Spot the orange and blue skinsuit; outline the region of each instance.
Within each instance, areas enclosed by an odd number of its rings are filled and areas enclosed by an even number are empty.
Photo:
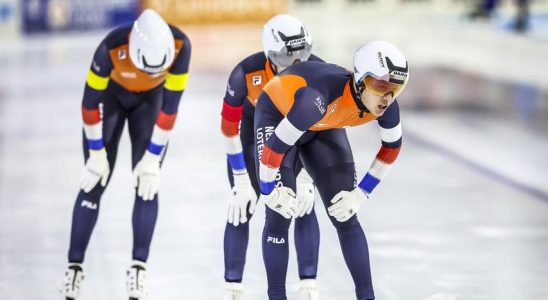
[[[336,65],[316,62],[305,62],[289,68],[279,74],[269,82],[260,95],[255,112],[255,137],[256,165],[259,171],[258,178],[262,194],[269,195],[276,186],[276,177],[280,166],[291,163],[295,156],[285,154],[296,151],[314,181],[326,208],[330,206],[331,199],[342,190],[351,191],[357,186],[369,195],[384,176],[399,154],[402,138],[398,102],[394,101],[380,118],[368,112],[360,110],[357,104],[360,100],[353,86],[352,73]],[[375,299],[371,279],[367,242],[362,228],[355,214],[347,222],[338,222],[332,216],[330,219],[337,230],[345,261],[355,283],[357,299]],[[263,240],[263,256],[266,268],[269,287],[268,294],[270,299],[285,299],[285,278],[287,270],[287,246],[271,243],[265,236],[280,240],[286,239],[290,221],[267,207],[266,218]],[[351,148],[344,128],[361,125],[376,120],[380,128],[381,148],[367,173],[359,183],[356,182],[354,161]]]
[[[263,88],[276,73],[275,69],[262,51],[249,56],[243,60],[233,69],[228,80],[227,88],[223,103],[221,131],[225,137],[228,146],[227,153],[228,176],[231,186],[234,186],[233,175],[240,175],[249,176],[253,187],[258,197],[260,190],[255,169],[255,153],[253,127],[255,106]],[[301,279],[315,278],[317,274],[319,243],[319,228],[314,209],[312,212],[296,219],[295,232],[295,243],[298,263],[299,275]],[[249,222],[242,223],[237,226],[227,222],[224,235],[224,243],[225,281],[230,282],[241,282],[244,268],[249,237]],[[295,177],[302,167],[300,160],[296,160],[294,165],[282,166],[280,173],[285,182],[292,182],[291,186],[295,191]],[[312,54],[309,61],[322,61],[318,57]],[[252,218],[247,209],[247,219]]]
[[[98,46],[88,73],[82,104],[82,114],[84,126],[83,144],[85,160],[89,158],[89,151],[106,151],[110,169],[114,168],[120,139],[127,120],[132,151],[132,166],[134,167],[146,151],[164,156],[169,134],[174,125],[180,99],[186,87],[191,48],[189,38],[176,27],[170,26],[175,42],[176,55],[174,61],[168,69],[160,73],[150,74],[137,69],[132,63],[129,56],[128,41],[132,26],[126,25],[113,30],[107,36]],[[80,190],[74,205],[70,245],[68,257],[70,263],[79,263],[83,262],[88,243],[96,222],[101,197],[106,187],[98,184],[88,193]],[[133,228],[133,259],[146,262],[158,212],[158,194],[150,201],[145,201],[136,194],[132,220]]]

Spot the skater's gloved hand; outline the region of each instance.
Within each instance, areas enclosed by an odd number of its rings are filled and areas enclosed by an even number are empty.
[[[85,165],[85,169],[83,177],[80,186],[83,191],[87,193],[91,191],[95,187],[97,183],[101,180],[101,186],[106,186],[106,185],[110,171],[106,150],[103,148],[100,150],[89,150],[89,157]]]
[[[153,200],[156,193],[158,192],[160,179],[159,177],[160,173],[160,155],[156,155],[148,151],[146,151],[141,160],[137,164],[133,172],[134,180],[134,184],[138,189],[137,194],[141,197],[146,201]]]
[[[314,193],[315,189],[312,178],[308,174],[303,167],[303,169],[297,177],[297,203],[296,217],[302,217],[306,214],[310,214],[313,208],[314,204]]]
[[[234,174],[234,187],[232,188],[232,192],[228,200],[228,212],[227,216],[228,222],[237,227],[240,223],[246,223],[248,220],[246,210],[249,202],[249,213],[253,214],[255,210],[257,200],[257,196],[251,184],[248,173],[243,174]]]
[[[334,217],[337,221],[342,222],[346,221],[356,214],[368,197],[368,196],[361,188],[357,187],[350,192],[346,191],[342,191],[337,194],[333,197],[331,201],[332,205],[328,209],[328,214]]]
[[[295,194],[293,190],[287,187],[277,187],[268,195],[261,194],[260,198],[267,206],[287,219],[294,217],[297,209],[297,202]]]

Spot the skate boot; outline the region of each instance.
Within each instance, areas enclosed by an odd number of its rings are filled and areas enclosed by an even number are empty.
[[[319,298],[319,292],[316,285],[316,280],[314,279],[302,279],[300,282],[299,286],[299,290],[300,300],[318,300]]]
[[[144,286],[144,283],[146,275],[146,265],[144,262],[133,260],[130,266],[127,271],[126,286],[128,295],[130,300],[140,300],[144,299],[144,298],[147,293]]]
[[[242,283],[234,282],[226,282],[225,285],[225,293],[224,300],[242,300],[243,298],[243,287]]]
[[[78,298],[81,284],[84,279],[84,275],[83,270],[81,264],[75,263],[69,265],[65,273],[65,276],[61,290],[61,292],[65,297],[66,300],[74,300]]]

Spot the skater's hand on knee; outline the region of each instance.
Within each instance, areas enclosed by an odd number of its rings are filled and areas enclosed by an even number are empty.
[[[91,191],[96,185],[100,180],[102,186],[106,186],[106,185],[110,171],[106,150],[104,148],[100,150],[89,150],[89,157],[86,163],[83,177],[80,186],[83,191],[87,193]]]
[[[159,189],[159,185],[160,161],[160,155],[156,155],[148,151],[146,151],[141,160],[137,164],[133,172],[134,180],[134,184],[137,188],[137,192],[138,196],[142,197],[144,201],[153,200],[155,196]]]
[[[260,198],[268,207],[281,215],[286,219],[290,219],[295,216],[297,208],[297,202],[295,194],[291,188],[285,187],[277,187],[268,195],[261,194]]]
[[[248,173],[243,174],[234,174],[234,186],[232,189],[231,194],[228,200],[228,207],[227,216],[228,222],[235,226],[248,222],[246,209],[249,203],[249,213],[253,214],[256,206],[257,198],[256,194],[251,184]]]
[[[350,219],[354,215],[358,212],[362,205],[368,197],[368,196],[361,188],[357,187],[350,191],[342,191],[337,194],[333,197],[331,201],[332,205],[328,207],[328,214],[333,217],[340,222],[344,222]]]
[[[297,201],[298,205],[296,213],[296,217],[302,217],[306,214],[310,214],[313,208],[314,204],[315,192],[315,188],[312,179],[304,169],[303,169],[297,178]]]

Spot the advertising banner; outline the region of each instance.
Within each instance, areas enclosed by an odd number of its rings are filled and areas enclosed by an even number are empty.
[[[151,8],[155,10],[166,19],[169,23],[181,25],[196,24],[238,23],[245,23],[254,22],[263,23],[271,17],[275,15],[286,11],[287,7],[287,0],[262,0],[258,1],[242,0],[233,0],[229,1],[223,0],[142,0],[143,8]]]
[[[22,27],[24,33],[53,32],[80,31],[103,28],[109,28],[133,21],[138,14],[138,0],[95,0],[91,1],[87,0],[22,0]]]

